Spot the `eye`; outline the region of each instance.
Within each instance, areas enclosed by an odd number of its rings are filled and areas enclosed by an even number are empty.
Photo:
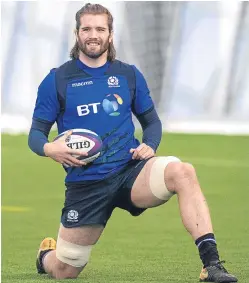
[[[97,30],[99,32],[103,32],[107,29],[99,27],[98,27]]]
[[[89,27],[86,27],[81,29],[83,32],[89,31],[91,29]]]

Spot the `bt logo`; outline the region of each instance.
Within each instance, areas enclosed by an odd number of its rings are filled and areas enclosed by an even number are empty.
[[[116,111],[119,109],[119,105],[121,105],[123,104],[123,100],[122,99],[119,95],[115,94],[108,94],[101,104],[100,102],[82,105],[77,106],[77,111],[79,116],[84,116],[88,115],[93,112],[95,114],[97,114],[99,111],[99,105],[102,104],[102,106],[105,112],[106,113],[110,116],[119,116],[120,114],[120,112]]]
[[[119,105],[121,105],[123,104],[123,100],[122,99],[119,95],[115,94],[108,94],[104,100],[103,99],[102,105],[104,110],[108,115],[112,116],[116,116],[120,115],[120,112],[117,111],[119,107]]]
[[[102,104],[100,103],[90,103],[92,104],[81,105],[77,106],[77,111],[79,116],[83,116],[88,115],[91,111],[92,110],[94,114],[98,113],[98,105]]]

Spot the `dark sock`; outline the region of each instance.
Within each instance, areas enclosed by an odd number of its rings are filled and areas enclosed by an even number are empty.
[[[213,233],[209,233],[207,234],[202,236],[198,238],[195,242],[199,250],[199,254],[204,266],[205,267],[210,265],[210,263],[217,261],[219,261],[219,256],[217,248],[217,246],[214,235]]]
[[[54,250],[50,249],[48,250],[46,250],[41,252],[39,257],[39,261],[41,269],[45,274],[46,272],[44,268],[43,261],[44,256],[49,252]]]

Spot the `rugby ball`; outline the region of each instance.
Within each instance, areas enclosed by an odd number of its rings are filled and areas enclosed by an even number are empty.
[[[75,155],[75,154],[71,156],[73,156],[80,160],[82,160],[87,163],[89,163],[96,159],[100,154],[100,152],[102,148],[102,141],[100,137],[94,132],[86,129],[72,129],[72,133],[71,135],[67,137],[65,141],[68,147],[75,150],[79,150],[79,152],[87,152],[89,156]],[[65,134],[68,131],[65,131],[57,136],[54,140],[56,140]]]

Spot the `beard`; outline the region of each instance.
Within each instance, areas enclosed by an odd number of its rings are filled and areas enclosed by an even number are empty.
[[[92,59],[96,59],[100,57],[101,55],[107,51],[110,45],[109,40],[109,36],[105,42],[96,40],[89,40],[86,42],[81,42],[79,39],[78,44],[79,50],[88,57]],[[88,44],[90,42],[95,43],[99,43],[98,44],[97,46],[91,46]]]

